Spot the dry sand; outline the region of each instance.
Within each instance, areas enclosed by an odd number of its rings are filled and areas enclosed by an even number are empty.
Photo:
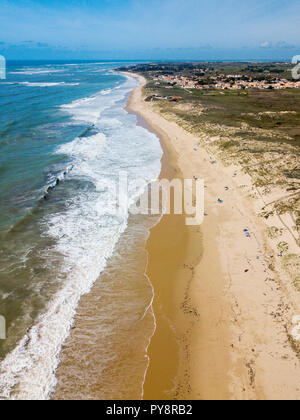
[[[137,75],[141,84],[133,93],[129,102],[129,109],[140,115],[160,136],[167,150],[163,164],[166,177],[172,177],[172,173],[185,178],[197,177],[205,180],[206,187],[205,208],[207,215],[201,228],[186,227],[182,216],[167,216],[152,230],[148,244],[149,259],[148,274],[155,290],[154,311],[157,323],[157,329],[149,349],[150,364],[145,383],[144,398],[214,399],[300,399],[300,382],[299,343],[291,339],[292,320],[295,315],[300,315],[300,296],[280,267],[280,259],[275,251],[271,249],[265,234],[267,225],[257,215],[258,203],[241,187],[252,182],[235,167],[226,168],[198,145],[198,139],[181,128],[175,123],[168,121],[152,109],[151,105],[143,100],[142,87],[146,80]],[[248,239],[243,231],[246,227],[252,236]],[[218,198],[224,199],[223,205],[217,202]]]

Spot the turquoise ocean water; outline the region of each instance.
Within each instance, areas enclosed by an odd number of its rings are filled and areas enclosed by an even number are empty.
[[[158,177],[160,170],[161,148],[157,137],[137,124],[136,116],[126,113],[125,108],[128,96],[137,83],[132,79],[112,71],[123,63],[93,62],[8,62],[7,79],[0,82],[0,315],[6,318],[7,340],[0,340],[0,399],[48,398],[55,385],[55,373],[62,344],[68,335],[79,299],[88,292],[105,266],[127,224],[128,214],[116,215],[109,211],[114,202],[109,190],[103,188],[103,179],[109,182],[116,181],[120,170],[125,171],[130,179],[141,179],[147,184]],[[133,201],[139,193],[132,190],[130,197]]]

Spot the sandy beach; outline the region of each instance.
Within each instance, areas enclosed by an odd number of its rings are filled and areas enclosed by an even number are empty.
[[[144,388],[144,399],[166,398],[185,399],[260,399],[300,399],[300,369],[298,344],[291,336],[293,316],[300,315],[300,296],[287,275],[281,268],[281,261],[265,234],[267,225],[256,213],[260,203],[250,197],[251,179],[242,172],[239,167],[225,167],[199,145],[199,139],[181,128],[174,122],[167,120],[153,110],[152,105],[143,100],[143,86],[146,82],[142,77],[134,75],[140,82],[129,100],[129,109],[142,117],[160,137],[166,150],[161,177],[200,178],[205,180],[205,222],[199,227],[187,227],[182,216],[164,216],[159,224],[152,229],[147,245],[149,256],[147,274],[154,288],[155,294],[153,308],[156,319],[157,327],[148,351],[150,363]],[[248,229],[250,237],[245,236],[244,229]],[[218,198],[224,200],[220,204]]]

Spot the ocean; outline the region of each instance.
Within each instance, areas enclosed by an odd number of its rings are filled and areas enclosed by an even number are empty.
[[[137,84],[136,80],[113,71],[125,62],[8,62],[7,79],[0,82],[0,315],[6,320],[7,338],[0,341],[0,399],[50,399],[58,383],[57,373],[63,345],[70,334],[80,299],[91,292],[98,302],[106,291],[124,289],[133,277],[135,258],[130,258],[130,244],[144,244],[152,221],[129,215],[129,208],[143,192],[146,186],[160,175],[162,150],[157,136],[138,123],[136,116],[125,111],[128,97]],[[122,312],[111,308],[109,301],[100,306],[101,315],[97,319],[97,339],[108,344],[113,340],[108,337],[106,328],[117,320],[124,321],[124,308],[129,320],[137,312],[136,306],[126,296],[122,301]],[[120,171],[127,174],[129,180],[139,180],[144,188],[129,190],[129,199],[124,212],[114,212],[115,197],[106,185],[117,184]],[[139,297],[135,296],[136,284],[131,286],[131,298],[139,307],[137,317],[148,314],[153,292],[146,277],[139,276]],[[146,330],[141,326],[141,347],[136,357],[145,360],[154,320],[153,316]],[[115,396],[104,383],[98,390],[98,399]],[[107,360],[97,358],[97,372],[105,372]],[[141,396],[145,362],[137,374]],[[127,275],[120,273],[120,267],[127,265]],[[105,269],[111,272],[101,281],[101,275]],[[93,293],[93,285],[98,281],[99,290]],[[85,395],[85,385],[83,381],[81,398]]]

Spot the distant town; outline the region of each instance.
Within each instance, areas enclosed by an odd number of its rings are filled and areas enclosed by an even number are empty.
[[[205,90],[209,89],[230,90],[241,90],[252,89],[259,90],[274,89],[278,90],[289,89],[300,89],[300,81],[292,78],[291,70],[292,68],[291,63],[251,63],[229,62],[220,62],[212,63],[208,62],[198,63],[194,62],[192,63],[161,63],[141,64],[134,66],[121,68],[122,71],[131,71],[139,73],[158,84],[164,84],[185,89],[192,89]]]
[[[280,79],[276,78],[270,81],[264,79],[260,80],[250,77],[249,78],[242,75],[229,75],[221,74],[218,76],[210,76],[210,83],[205,83],[201,77],[194,77],[192,78],[184,76],[162,75],[152,79],[155,81],[163,81],[172,85],[188,89],[220,89],[233,90],[256,89],[287,89],[300,88],[300,81],[291,81],[284,79]]]

